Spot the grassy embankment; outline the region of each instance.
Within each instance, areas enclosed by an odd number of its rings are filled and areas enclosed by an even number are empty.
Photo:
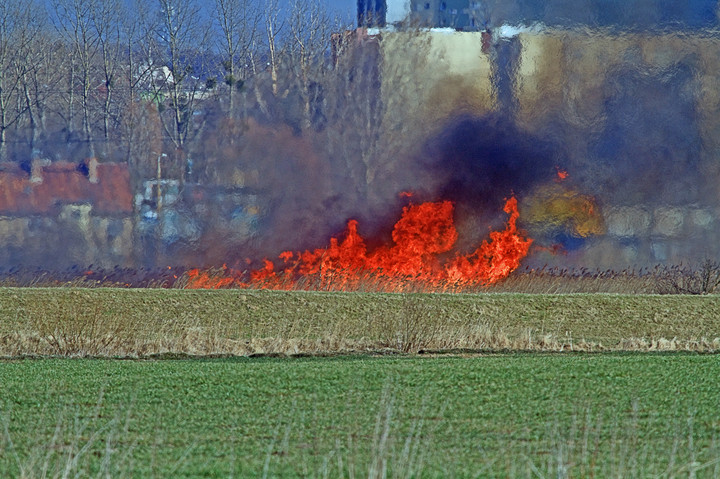
[[[0,469],[5,477],[607,477],[720,477],[720,416],[720,363],[715,355],[681,354],[515,354],[463,357],[426,358],[419,357],[255,358],[148,361],[67,360],[7,360],[0,363]]]
[[[0,288],[0,356],[11,357],[27,355],[132,357],[158,354],[229,355],[375,352],[520,351],[692,350],[713,351],[720,349],[720,296],[585,295],[472,294],[462,295],[292,292],[233,290],[206,291],[145,289]]]

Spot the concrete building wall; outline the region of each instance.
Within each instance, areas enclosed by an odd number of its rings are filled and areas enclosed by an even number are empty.
[[[87,204],[63,205],[58,217],[0,217],[0,262],[4,267],[21,266],[63,270],[75,265],[82,267],[111,268],[117,266],[126,267],[135,266],[134,258],[135,252],[133,238],[134,227],[132,217],[121,218],[93,216],[91,205]]]
[[[493,67],[490,57],[484,53],[480,36],[476,33],[451,31],[383,33],[381,45],[383,61],[382,80],[382,93],[387,123],[392,124],[403,123],[408,131],[429,131],[451,115],[464,112],[481,115],[495,109],[496,93],[493,82]]]
[[[391,24],[405,21],[408,17],[411,11],[411,0],[387,0],[386,3],[387,8],[386,17],[387,23]]]

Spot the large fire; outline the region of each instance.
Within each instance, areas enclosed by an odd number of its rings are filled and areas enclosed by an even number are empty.
[[[473,252],[465,255],[452,251],[458,237],[453,216],[455,207],[451,201],[429,202],[404,206],[402,215],[392,231],[392,243],[370,250],[358,230],[358,221],[350,220],[341,239],[332,238],[328,247],[312,251],[296,252],[286,251],[279,255],[281,267],[266,259],[263,267],[246,274],[225,267],[221,270],[192,270],[187,273],[187,288],[220,288],[233,287],[244,288],[393,291],[459,291],[470,287],[490,285],[505,278],[520,265],[521,260],[526,256],[532,242],[516,225],[519,216],[516,197],[510,197],[505,204],[504,211],[509,215],[504,230],[491,232],[488,240],[484,240]]]

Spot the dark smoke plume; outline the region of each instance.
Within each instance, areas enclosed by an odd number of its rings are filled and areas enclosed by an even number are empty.
[[[450,199],[466,209],[472,209],[478,214],[490,211],[494,213],[501,210],[505,198],[512,194],[523,196],[539,183],[551,180],[555,172],[554,167],[561,161],[555,148],[548,142],[520,129],[509,118],[493,114],[483,117],[473,117],[465,115],[450,119],[439,134],[428,141],[426,165],[440,180],[436,191],[438,198]]]

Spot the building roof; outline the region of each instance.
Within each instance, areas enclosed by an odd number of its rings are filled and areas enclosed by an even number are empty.
[[[22,216],[27,215],[54,215],[61,206],[69,204],[92,204],[93,213],[99,215],[124,215],[132,213],[132,194],[129,171],[126,164],[114,163],[98,163],[93,178],[83,172],[82,164],[67,162],[56,162],[44,166],[40,165],[34,166],[30,175],[18,166],[9,167],[0,171],[0,215]]]

